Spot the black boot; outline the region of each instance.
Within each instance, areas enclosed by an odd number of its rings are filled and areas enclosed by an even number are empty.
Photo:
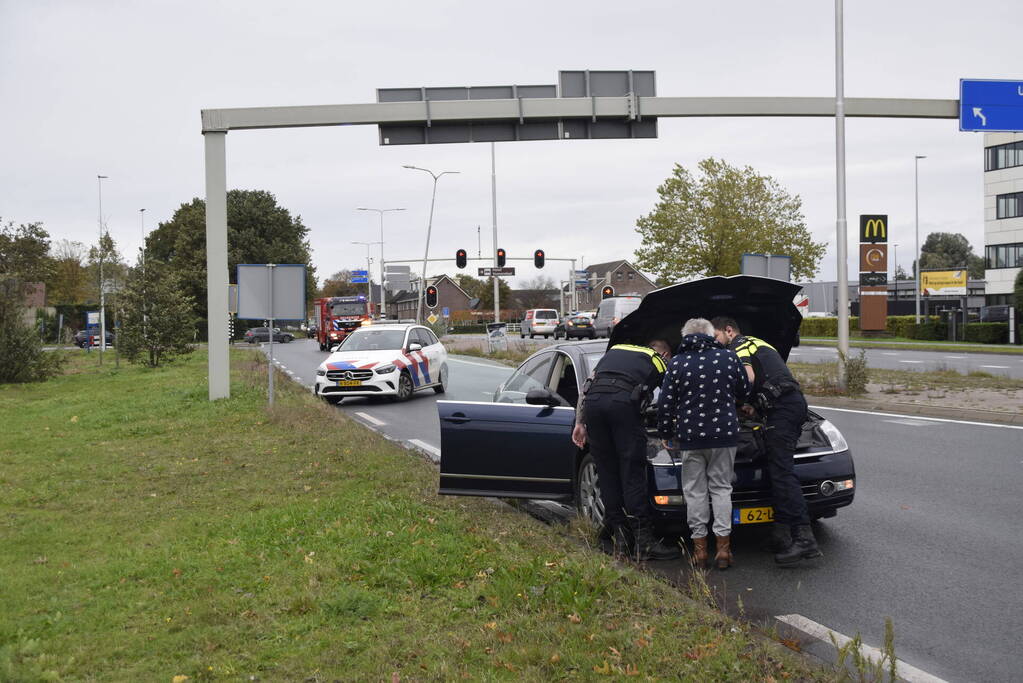
[[[604,525],[598,535],[598,541],[602,551],[607,554],[616,556],[620,555],[629,556],[633,555],[633,548],[634,544],[631,532],[629,528],[623,525],[618,525],[610,526]]]
[[[776,563],[783,566],[791,566],[802,560],[818,558],[824,555],[819,549],[809,525],[797,525],[792,536],[792,541],[789,547],[776,554],[774,558]]]
[[[681,549],[676,545],[666,544],[662,539],[655,537],[648,524],[641,523],[634,525],[635,549],[635,559],[639,561],[652,560],[656,561],[677,559],[681,557]]]
[[[778,522],[774,522],[771,529],[771,533],[767,541],[763,544],[762,549],[766,552],[775,553],[779,553],[789,548],[792,544],[791,529],[789,525]]]

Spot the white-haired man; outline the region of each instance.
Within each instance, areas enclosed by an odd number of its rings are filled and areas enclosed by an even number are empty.
[[[713,530],[716,537],[716,564],[719,569],[727,569],[732,563],[730,540],[732,505],[731,497],[734,463],[739,437],[739,425],[735,403],[749,394],[749,382],[739,358],[715,339],[713,326],[707,319],[695,318],[687,321],[682,329],[682,341],[663,378],[658,405],[658,428],[666,446],[682,450],[683,491],[687,508],[687,519],[694,545],[692,561],[695,566],[704,566],[708,558],[707,538],[711,507],[713,511]]]

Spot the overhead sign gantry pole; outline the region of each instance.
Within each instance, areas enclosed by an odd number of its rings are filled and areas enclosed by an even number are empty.
[[[641,96],[632,91],[623,96],[519,97],[492,99],[466,99],[380,102],[361,104],[250,108],[208,109],[201,112],[205,142],[209,388],[210,400],[229,397],[228,278],[226,200],[226,137],[227,131],[338,125],[419,126],[430,128],[437,124],[540,123],[558,122],[559,139],[578,139],[580,130],[599,129],[595,124],[617,125],[624,122],[638,130],[635,123],[656,117],[834,117],[837,109],[834,97],[791,98],[754,97],[698,98]],[[950,99],[895,99],[845,98],[845,117],[959,119],[959,100]],[[588,85],[592,74],[626,72],[585,72]]]

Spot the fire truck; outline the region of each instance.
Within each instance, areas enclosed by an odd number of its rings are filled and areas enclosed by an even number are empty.
[[[314,309],[317,339],[321,351],[326,351],[341,342],[354,330],[365,324],[370,324],[372,317],[372,310],[364,295],[354,296],[320,298],[314,300]]]

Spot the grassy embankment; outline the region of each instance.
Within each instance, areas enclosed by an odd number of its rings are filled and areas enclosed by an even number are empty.
[[[900,337],[870,338],[850,336],[850,346],[854,348],[902,350],[921,351],[939,351],[949,353],[985,353],[1014,355],[1023,353],[1023,346],[1016,346],[1005,344],[975,344],[960,342],[936,341],[924,341]],[[833,347],[837,346],[837,340],[833,338],[808,337],[801,340],[801,345],[826,346]]]
[[[715,611],[685,599],[675,588],[587,548],[583,531],[560,532],[484,499],[438,498],[436,468],[319,403],[290,383],[280,382],[276,410],[266,411],[262,365],[246,352],[235,351],[231,400],[206,401],[205,353],[161,369],[97,367],[95,357],[73,356],[69,374],[44,384],[0,387],[0,535],[4,542],[0,562],[0,680],[75,679],[151,680],[237,678],[292,680],[592,679],[604,674],[694,680],[814,679],[822,676]]]

